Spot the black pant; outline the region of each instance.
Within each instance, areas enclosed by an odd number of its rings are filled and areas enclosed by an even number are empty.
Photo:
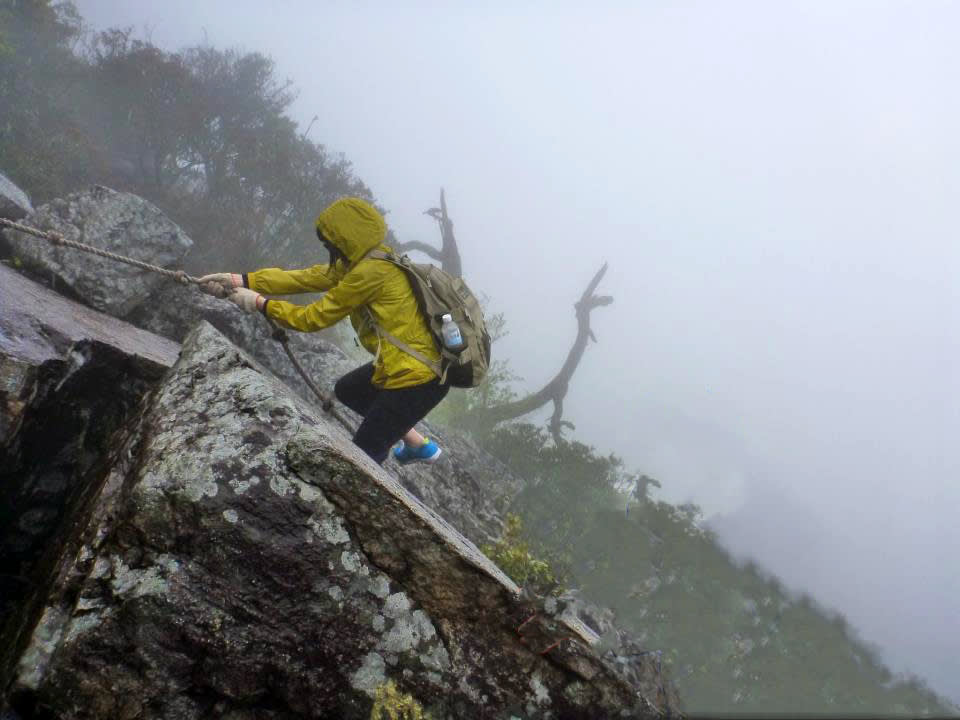
[[[443,400],[449,390],[449,386],[440,384],[438,379],[417,386],[395,389],[378,388],[372,384],[373,364],[369,363],[346,374],[337,381],[334,390],[337,400],[364,417],[353,439],[354,443],[381,465],[385,461],[391,447],[431,410]]]

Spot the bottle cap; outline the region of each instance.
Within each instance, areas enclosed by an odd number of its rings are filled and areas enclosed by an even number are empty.
[[[452,315],[448,313],[449,314],[443,314],[441,319],[444,321],[452,321]]]

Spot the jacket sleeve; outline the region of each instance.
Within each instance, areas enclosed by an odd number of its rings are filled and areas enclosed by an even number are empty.
[[[247,287],[252,290],[271,295],[276,294],[280,295],[327,291],[337,283],[338,275],[328,264],[322,264],[308,268],[288,271],[277,268],[269,268],[247,273],[245,277]]]
[[[382,275],[373,263],[363,263],[346,274],[343,279],[328,291],[321,300],[305,306],[278,300],[270,300],[265,309],[267,315],[284,327],[305,332],[310,332],[329,327],[350,314],[355,309],[376,300],[382,290]]]

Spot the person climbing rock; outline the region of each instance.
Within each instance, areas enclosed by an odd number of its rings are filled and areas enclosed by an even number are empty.
[[[329,253],[329,262],[298,270],[268,268],[246,273],[211,273],[198,279],[209,294],[222,294],[221,288],[231,293],[226,297],[247,312],[261,312],[283,327],[308,333],[329,327],[348,316],[363,347],[374,355],[374,360],[346,374],[336,382],[334,392],[338,400],[364,417],[352,441],[380,465],[387,459],[392,446],[394,458],[402,464],[420,461],[433,462],[442,454],[437,444],[411,428],[443,400],[449,389],[429,366],[380,336],[389,334],[432,363],[440,363],[440,354],[404,271],[391,263],[367,257],[371,250],[392,251],[385,243],[386,222],[370,203],[358,198],[342,198],[332,204],[317,216],[315,225],[318,238]],[[308,305],[299,305],[265,296],[325,292],[321,300]]]

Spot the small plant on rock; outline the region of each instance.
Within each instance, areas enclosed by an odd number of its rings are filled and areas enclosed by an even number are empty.
[[[497,543],[484,545],[481,550],[515,582],[542,594],[558,594],[561,579],[548,560],[539,558],[534,555],[524,536],[523,525],[520,516],[512,513],[506,516],[506,524],[503,535]]]

